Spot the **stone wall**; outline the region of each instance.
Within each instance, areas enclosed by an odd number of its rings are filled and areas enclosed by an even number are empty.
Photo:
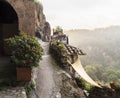
[[[35,35],[35,33],[36,31],[40,33],[40,35],[44,35],[43,36],[45,40],[45,41],[49,41],[51,39],[49,38],[51,33],[50,26],[51,25],[47,25],[47,29],[46,27],[46,23],[48,23],[48,24],[50,23],[46,22],[46,18],[43,12],[43,7],[41,3],[40,2],[36,2],[33,0],[7,0],[12,7],[13,7],[16,12],[18,16],[18,18],[19,30],[28,33],[26,34]]]
[[[34,14],[35,10],[35,5],[34,0],[7,0],[15,10],[18,16],[19,26],[19,30],[20,30],[27,33],[31,35],[35,35],[35,12]]]

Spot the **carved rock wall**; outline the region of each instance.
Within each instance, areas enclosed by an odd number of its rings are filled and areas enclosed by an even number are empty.
[[[34,0],[7,0],[12,6],[15,10],[18,16],[19,22],[19,30],[20,30],[27,33],[31,35],[35,35],[35,12],[34,14],[35,10],[35,5]]]
[[[14,9],[16,12],[18,16],[19,28],[19,30],[27,33],[31,35],[35,35],[36,30],[40,35],[44,41],[48,41],[50,40],[50,36],[51,32],[50,25],[47,21],[46,23],[46,18],[43,12],[43,7],[41,3],[36,2],[33,0],[7,0]]]

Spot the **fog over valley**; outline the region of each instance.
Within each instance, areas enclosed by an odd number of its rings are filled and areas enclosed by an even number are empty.
[[[89,75],[96,80],[98,80],[108,82],[114,81],[115,82],[120,82],[120,54],[119,56],[120,50],[120,30],[120,26],[109,26],[111,27],[104,28],[100,28],[92,30],[85,29],[81,29],[65,31],[65,32],[69,37],[70,44],[75,46],[83,50],[87,55],[83,56],[80,56],[81,61]]]

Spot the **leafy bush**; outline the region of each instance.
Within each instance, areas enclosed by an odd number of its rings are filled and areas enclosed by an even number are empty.
[[[55,57],[55,61],[56,60],[58,64],[63,65],[63,61],[65,64],[66,60],[66,57],[68,57],[64,55],[67,55],[66,49],[67,50],[64,44],[61,43],[56,40],[54,40],[51,44],[50,48],[50,52],[53,57],[54,59]]]
[[[18,35],[20,36],[16,36],[11,38],[5,39],[5,42],[7,46],[8,44],[7,48],[8,46],[11,52],[11,61],[15,64],[21,67],[22,66],[30,67],[34,66],[38,66],[38,63],[41,58],[42,60],[42,48],[38,42],[35,38],[35,37],[29,35],[23,34]]]
[[[31,98],[30,95],[31,91],[33,90],[36,85],[34,81],[30,81],[28,85],[25,86],[25,90],[26,92],[27,98]]]
[[[62,27],[58,26],[55,28],[55,32],[62,32]]]

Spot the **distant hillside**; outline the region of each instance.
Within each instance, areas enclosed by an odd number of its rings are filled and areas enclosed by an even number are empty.
[[[111,27],[95,29],[93,30],[82,29],[78,30],[73,30],[65,31],[65,33],[69,36],[70,44],[80,48],[81,49],[88,55],[84,56],[81,56],[81,59],[82,63],[85,67],[88,72],[91,76],[92,77],[99,80],[104,80],[106,82],[111,81],[115,81],[120,82],[120,59],[119,61],[120,57],[120,26],[111,26]],[[91,67],[95,66],[94,67],[94,68]],[[99,70],[100,72],[97,71]]]

